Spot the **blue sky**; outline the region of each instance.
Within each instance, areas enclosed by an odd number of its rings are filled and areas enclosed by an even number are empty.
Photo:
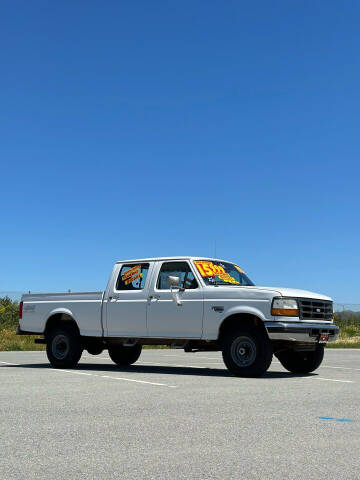
[[[103,289],[113,262],[121,258],[174,255],[213,255],[215,237],[218,256],[240,264],[257,284],[297,287],[323,292],[344,303],[360,303],[359,208],[360,141],[359,94],[360,3],[353,1],[188,1],[176,2],[154,1],[13,1],[2,4],[0,100],[1,221],[0,226],[0,290],[76,290]]]

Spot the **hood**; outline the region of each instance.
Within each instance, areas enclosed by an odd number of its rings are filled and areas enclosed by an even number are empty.
[[[279,287],[270,287],[256,286],[256,288],[269,291],[278,292],[281,296],[288,297],[313,298],[314,299],[325,300],[332,301],[332,298],[321,294],[305,290],[289,288]]]

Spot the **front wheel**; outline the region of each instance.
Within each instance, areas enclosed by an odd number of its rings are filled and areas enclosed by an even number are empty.
[[[244,327],[234,330],[232,330],[225,335],[223,341],[223,348],[222,352],[224,363],[230,372],[237,376],[248,377],[254,377],[263,375],[270,366],[272,359],[272,348],[269,339],[263,332],[252,327]]]
[[[142,345],[137,343],[133,346],[128,347],[122,345],[112,346],[108,348],[108,352],[111,359],[114,363],[120,366],[127,366],[132,364],[136,362],[140,356],[142,349]]]
[[[293,373],[298,374],[310,373],[318,368],[322,362],[324,355],[324,346],[320,345],[317,345],[315,350],[311,351],[297,351],[291,350],[278,353],[277,357],[285,369]]]

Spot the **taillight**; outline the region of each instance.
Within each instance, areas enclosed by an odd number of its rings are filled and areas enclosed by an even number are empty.
[[[22,319],[23,309],[23,301],[21,301],[19,305],[19,319]]]

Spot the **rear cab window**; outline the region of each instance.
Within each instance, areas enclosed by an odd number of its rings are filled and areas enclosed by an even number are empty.
[[[135,291],[144,289],[144,285],[145,286],[150,264],[148,263],[138,263],[134,264],[124,264],[121,268],[117,279],[116,286],[116,291]]]

